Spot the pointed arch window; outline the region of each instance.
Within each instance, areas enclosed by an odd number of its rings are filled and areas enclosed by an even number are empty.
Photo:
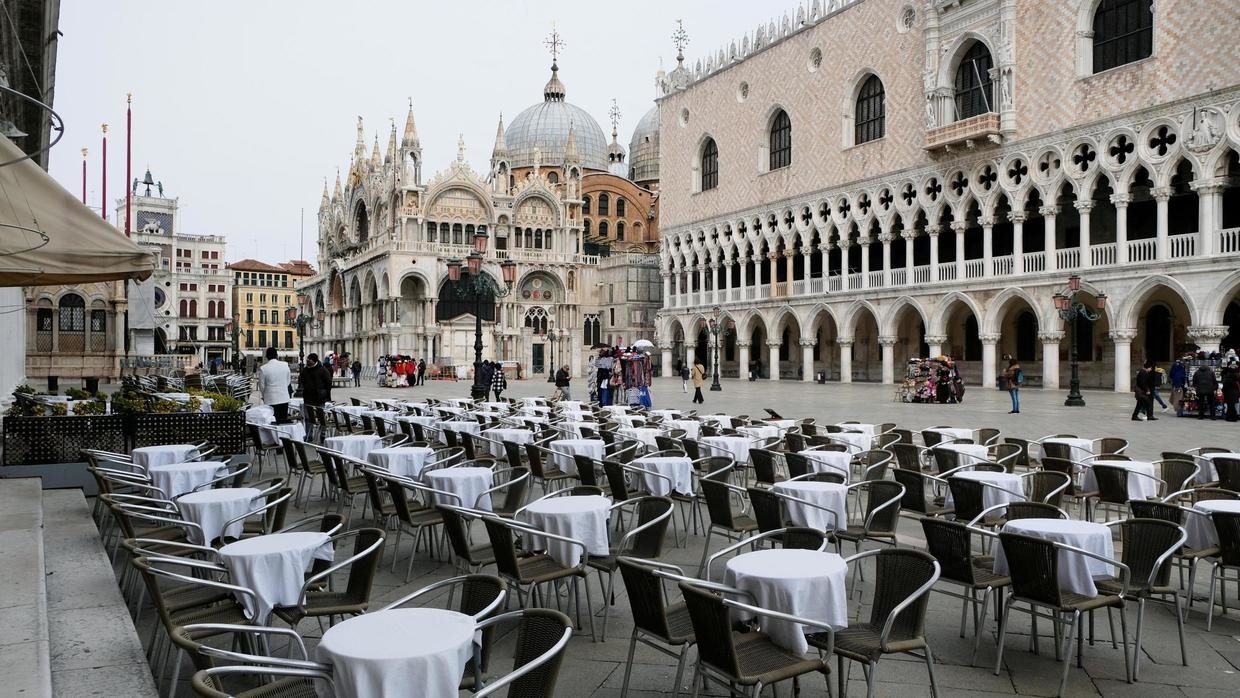
[[[713,139],[708,138],[702,147],[701,158],[701,190],[705,191],[717,188],[719,175],[718,150],[716,143]]]
[[[956,71],[955,80],[955,103],[958,121],[994,111],[994,98],[993,81],[990,75],[993,65],[991,53],[984,43],[975,40],[962,58]]]
[[[1093,26],[1093,70],[1096,73],[1152,56],[1153,28],[1153,13],[1151,0],[1101,0],[1095,12]]]
[[[855,144],[859,144],[882,138],[885,134],[885,90],[882,82],[877,75],[872,74],[863,83],[857,97],[855,108]]]
[[[774,170],[790,166],[792,149],[790,118],[785,111],[781,109],[776,113],[771,122],[769,133],[769,169]]]
[[[610,196],[606,193],[600,193],[598,197],[598,201],[597,214],[601,216],[605,216],[609,215],[610,207]]]

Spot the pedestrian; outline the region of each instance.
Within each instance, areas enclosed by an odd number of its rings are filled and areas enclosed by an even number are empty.
[[[420,359],[416,365],[416,373],[415,377],[416,381],[416,385],[423,385],[425,381],[426,364],[425,359]]]
[[[1177,417],[1184,417],[1183,396],[1188,377],[1186,369],[1182,361],[1177,359],[1173,364],[1170,370],[1170,382],[1172,387],[1171,396],[1171,404],[1175,408]]]
[[[1193,374],[1192,383],[1197,395],[1198,419],[1205,419],[1208,413],[1210,419],[1216,419],[1215,404],[1215,395],[1218,385],[1217,378],[1212,367],[1203,365]]]
[[[1155,422],[1157,418],[1153,416],[1153,406],[1152,391],[1154,378],[1153,363],[1147,360],[1134,377],[1133,386],[1134,398],[1136,402],[1131,419],[1137,421],[1144,419]]]
[[[682,382],[682,393],[687,394],[687,389],[690,376],[690,369],[686,363],[682,363],[680,369],[680,375]]]
[[[1240,417],[1237,412],[1237,401],[1240,401],[1240,368],[1237,364],[1237,360],[1233,358],[1228,363],[1222,374],[1222,389],[1225,406],[1225,421],[1234,422]]]
[[[362,368],[361,360],[354,360],[351,366],[355,387],[360,387]]]
[[[1020,412],[1020,403],[1019,392],[1024,379],[1023,371],[1019,363],[1015,358],[1010,358],[1008,367],[1004,371],[1004,377],[1009,395],[1011,400],[1011,409],[1009,414],[1016,414]]]
[[[570,377],[568,365],[563,365],[555,374],[555,384],[560,400],[567,400],[571,399],[570,386]]]
[[[494,401],[499,402],[502,398],[502,393],[507,387],[507,381],[504,372],[498,364],[493,372],[493,377],[490,386],[494,393]]]
[[[692,402],[696,404],[704,404],[704,399],[702,392],[702,388],[705,382],[705,369],[700,359],[695,357],[691,373],[691,377],[695,390]]]
[[[305,425],[307,441],[315,440],[314,427],[314,421],[311,408],[322,409],[331,399],[331,392],[333,377],[331,370],[321,363],[316,353],[311,353],[306,356],[306,365],[301,369],[299,381],[302,391],[304,405],[302,413]],[[325,434],[317,434],[317,440],[321,441]]]
[[[1166,411],[1168,407],[1167,403],[1163,401],[1159,394],[1159,390],[1165,379],[1165,373],[1163,369],[1155,364],[1151,376],[1151,408],[1154,401],[1161,406],[1161,411]]]
[[[483,399],[487,400],[492,388],[491,384],[495,373],[495,369],[492,363],[488,360],[484,360],[481,364],[479,370],[480,370],[481,384],[483,387]]]
[[[264,404],[272,407],[276,424],[284,424],[288,422],[288,405],[291,394],[291,373],[287,363],[277,359],[277,350],[273,347],[267,347],[266,352],[266,360],[259,373],[258,387]]]

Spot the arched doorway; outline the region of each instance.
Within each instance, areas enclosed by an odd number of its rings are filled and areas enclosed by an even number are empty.
[[[1026,310],[1017,315],[1015,323],[1015,337],[1014,356],[1019,361],[1034,361],[1036,357],[1038,324],[1037,319],[1033,312]]]
[[[1166,305],[1157,304],[1150,307],[1143,320],[1143,326],[1145,338],[1144,348],[1146,360],[1162,363],[1168,363],[1173,355],[1173,348],[1174,337],[1172,317],[1172,312]]]

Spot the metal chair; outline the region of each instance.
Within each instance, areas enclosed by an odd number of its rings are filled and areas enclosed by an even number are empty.
[[[685,577],[682,568],[657,561],[621,556],[616,560],[629,600],[633,624],[621,693],[622,698],[627,697],[637,642],[677,659],[677,667],[673,685],[673,697],[679,695],[689,648],[695,641],[687,607],[683,602],[669,603],[666,585],[663,578],[655,574],[655,570],[671,570],[680,577]],[[674,653],[669,647],[680,649]]]
[[[323,571],[308,577],[303,585],[299,603],[295,606],[278,606],[271,611],[295,629],[299,622],[306,617],[328,617],[330,623],[335,616],[353,616],[365,613],[369,606],[371,591],[378,566],[384,541],[384,531],[374,528],[361,528],[334,536],[331,540],[335,551],[343,550],[349,538],[353,539],[352,553],[345,559],[334,563]],[[342,591],[337,591],[328,584],[327,588],[322,588],[336,572],[348,569],[347,580]]]
[[[516,620],[518,624],[512,672],[490,683],[473,695],[479,698],[494,695],[506,689],[506,696],[549,696],[554,694],[564,650],[573,634],[571,619],[558,611],[547,609],[526,609],[493,617],[479,624],[483,634],[498,624]]]
[[[948,591],[938,588],[933,590],[962,600],[960,636],[965,637],[966,614],[971,606],[973,613],[974,644],[969,666],[975,664],[991,595],[996,592],[996,614],[1002,605],[1004,591],[1011,581],[1008,576],[995,574],[992,570],[993,557],[972,555],[972,538],[974,534],[992,537],[996,534],[972,528],[963,522],[928,517],[921,520],[928,551],[939,563],[941,571],[940,580],[963,588],[963,593]],[[982,591],[982,598],[977,597],[977,591]]]
[[[616,545],[612,546],[606,555],[590,557],[586,565],[598,572],[600,590],[603,594],[604,611],[601,638],[605,642],[610,605],[614,605],[614,576],[618,566],[617,560],[621,557],[648,559],[656,559],[662,556],[664,540],[673,511],[674,503],[666,497],[646,496],[618,503],[612,506],[612,512],[619,510],[619,515],[623,516],[623,508],[633,508],[637,518],[636,526],[627,532]],[[603,573],[607,573],[607,584],[603,584]]]

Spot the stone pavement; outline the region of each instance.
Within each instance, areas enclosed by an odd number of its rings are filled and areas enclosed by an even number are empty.
[[[861,421],[892,421],[913,429],[934,425],[993,426],[1013,435],[1035,438],[1059,431],[1094,437],[1112,435],[1130,438],[1134,457],[1156,458],[1158,451],[1205,445],[1240,445],[1240,425],[1169,417],[1153,423],[1130,422],[1131,397],[1109,393],[1087,393],[1089,408],[1062,408],[1063,392],[1025,391],[1021,415],[1008,415],[1007,393],[971,389],[963,405],[915,405],[891,403],[891,388],[886,386],[725,381],[723,393],[706,393],[705,410],[758,415],[767,406],[789,417],[815,416],[821,422],[854,418]],[[1206,633],[1204,615],[1195,609],[1186,628],[1190,667],[1181,666],[1173,612],[1158,604],[1148,605],[1141,683],[1125,684],[1123,656],[1110,645],[1106,620],[1097,618],[1097,644],[1084,646],[1084,668],[1070,668],[1068,696],[1240,696],[1240,611],[1216,619],[1212,633]],[[990,617],[975,668],[968,665],[973,637],[959,638],[960,601],[932,593],[927,620],[927,634],[936,658],[936,673],[941,696],[1055,695],[1062,665],[1055,662],[1044,622],[1040,656],[1028,652],[1029,616],[1013,613],[1002,672],[994,676],[996,624]],[[592,643],[588,635],[572,638],[561,673],[558,696],[619,696],[632,626],[622,580],[616,580],[617,592],[605,642]],[[425,550],[419,551],[410,583],[403,583],[410,543],[407,535],[400,548],[396,575],[390,571],[391,549],[387,549],[374,593],[376,607],[453,574],[452,564],[429,560]],[[925,664],[911,658],[890,655],[879,663],[878,696],[929,696]],[[646,698],[671,694],[675,660],[640,645],[636,652],[630,696]],[[337,401],[348,397],[416,399],[420,395],[447,397],[468,395],[468,383],[436,382],[428,386],[405,389],[359,388],[333,391]],[[663,559],[694,573],[704,537],[695,534],[682,549],[669,544]],[[679,380],[663,379],[653,389],[656,406],[690,408],[690,394],[681,393]],[[912,518],[903,518],[899,528],[899,545],[924,548],[920,525]],[[851,618],[867,617],[873,586],[862,581],[850,604]],[[548,395],[551,387],[544,382],[512,381],[507,396]],[[506,672],[515,639],[510,633],[497,647],[492,669]],[[851,695],[865,695],[864,675],[855,665],[848,671]],[[800,686],[806,695],[826,695],[822,677],[807,677]],[[596,609],[601,601],[598,578],[589,580]],[[321,633],[311,620],[300,627],[311,639]],[[1203,565],[1199,578],[1199,593],[1204,593],[1208,573]],[[1130,633],[1135,626],[1135,607],[1128,610]],[[309,505],[312,513],[323,510],[317,499]],[[838,667],[831,661],[833,688]],[[708,695],[722,695],[715,685]]]

